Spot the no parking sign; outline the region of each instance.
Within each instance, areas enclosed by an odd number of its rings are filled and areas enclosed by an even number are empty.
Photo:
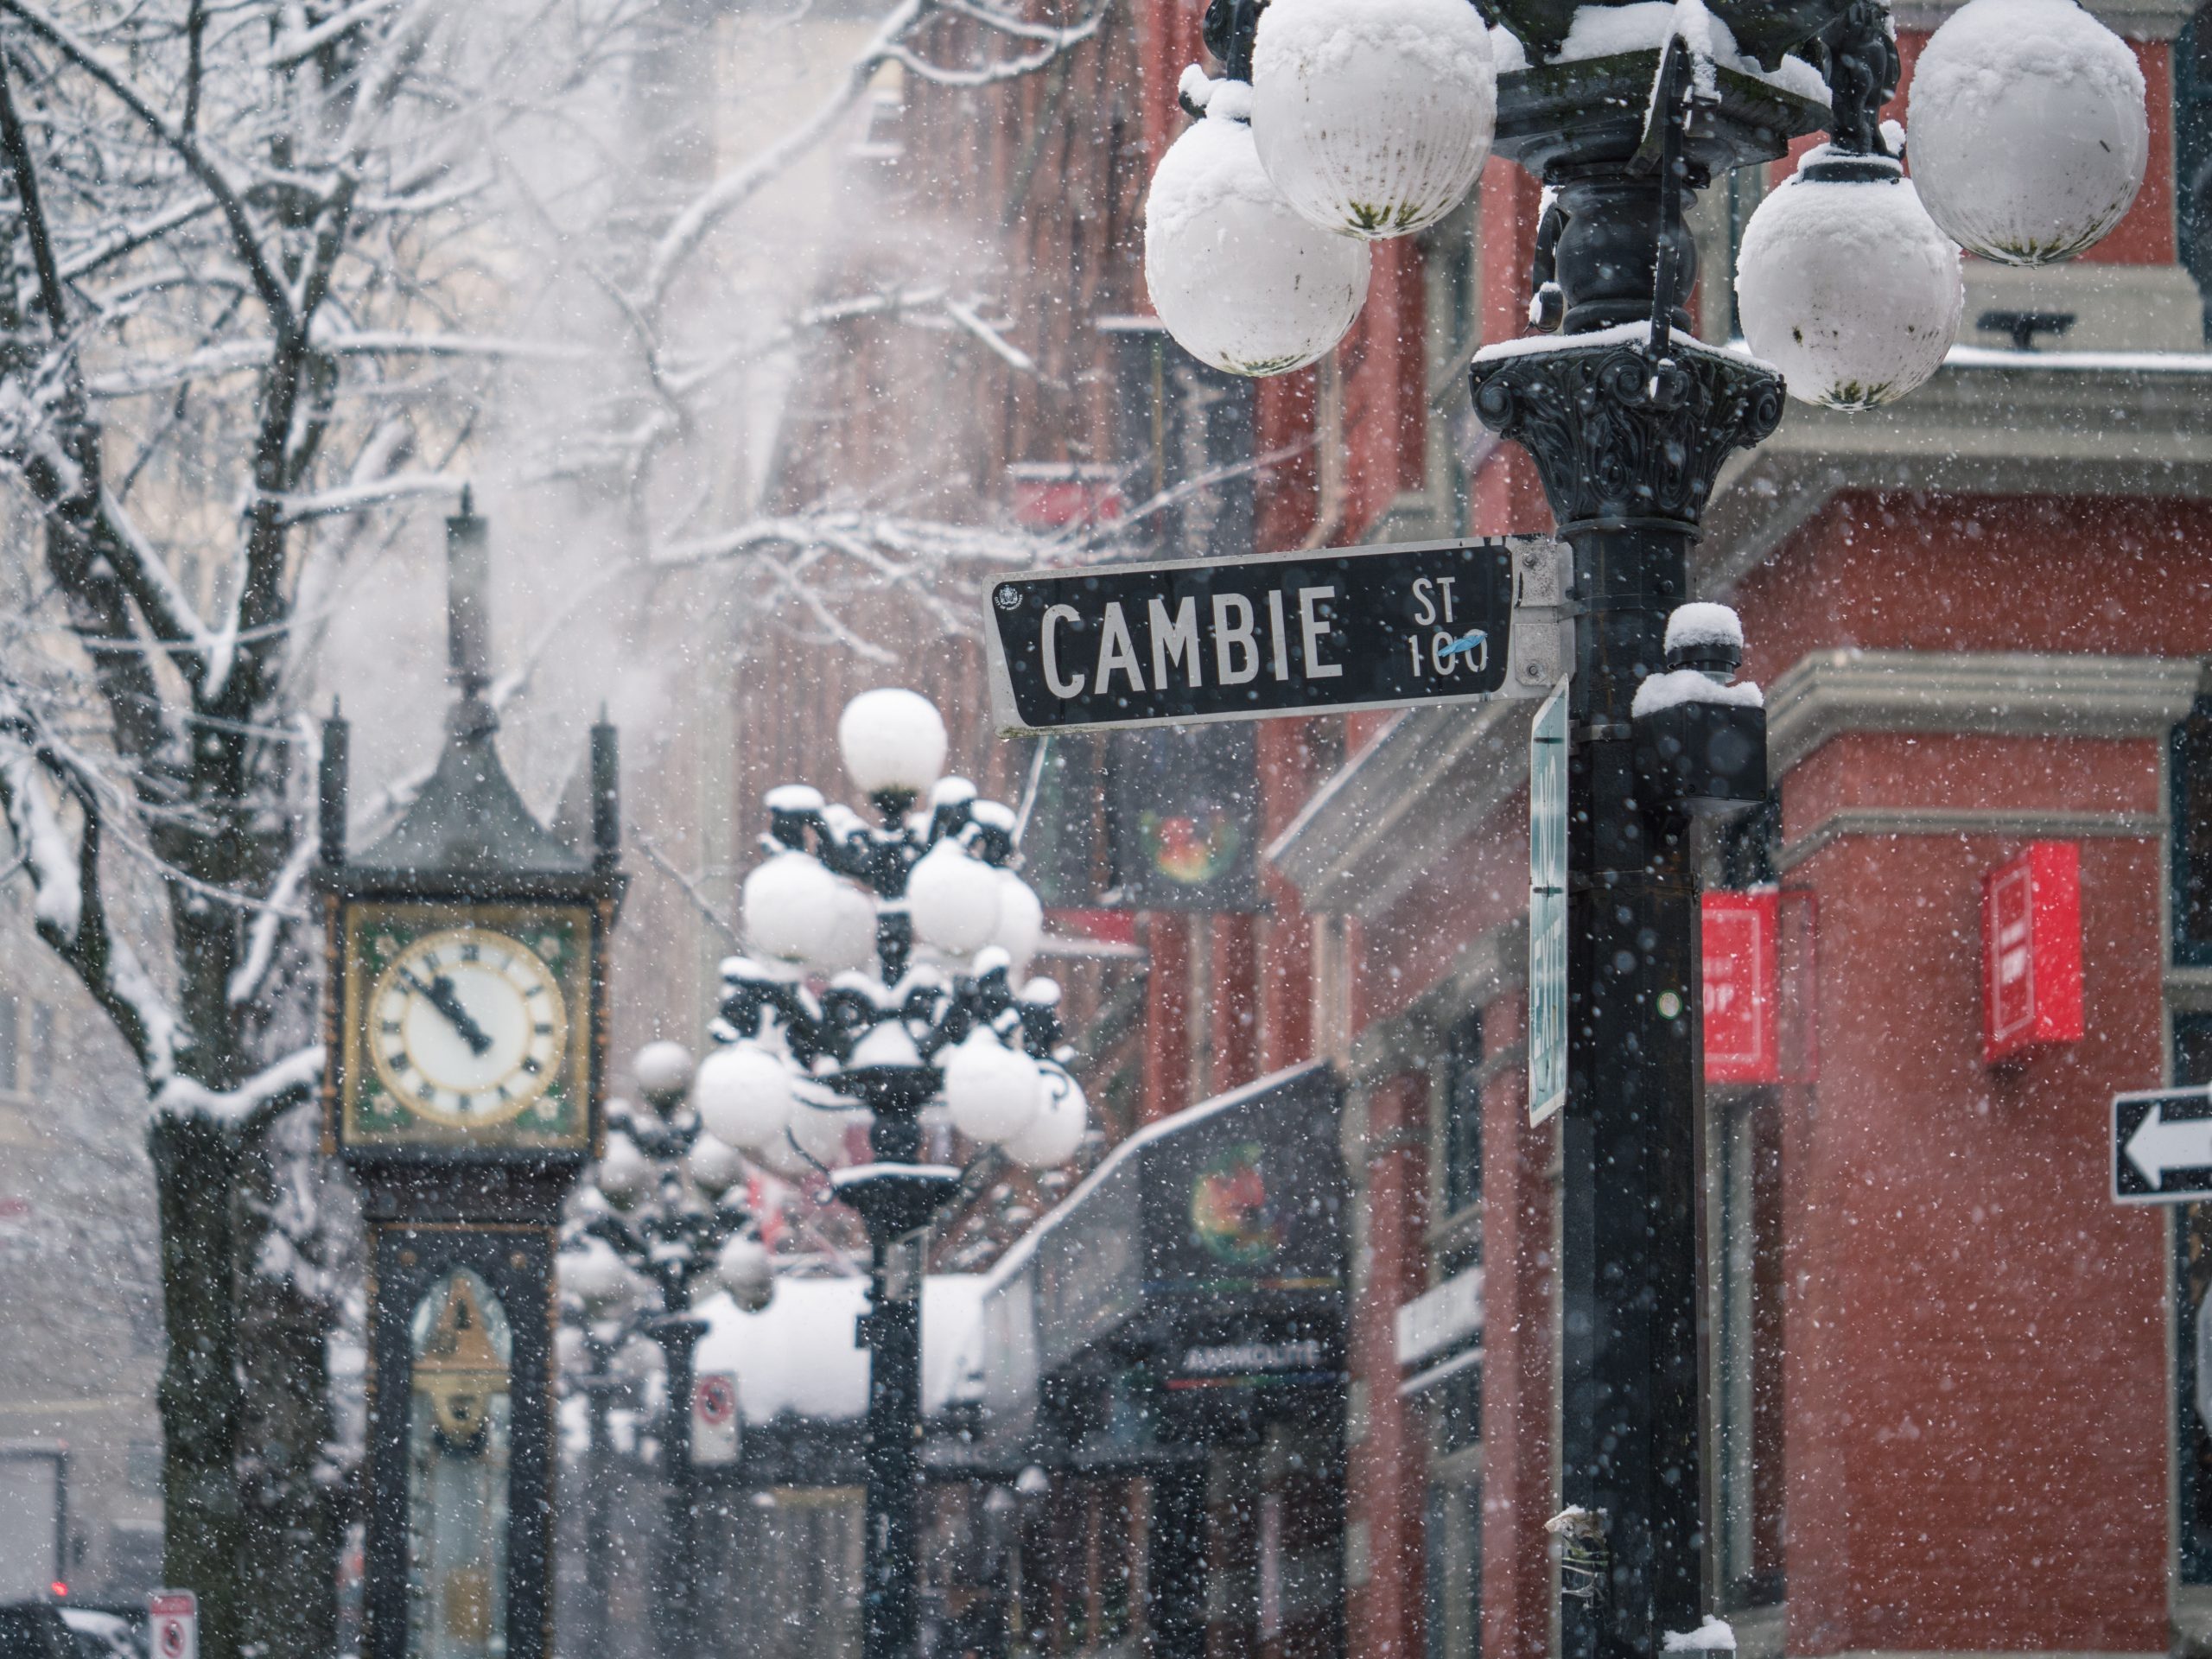
[[[192,1591],[164,1589],[153,1592],[148,1596],[151,1659],[198,1659],[196,1596]]]
[[[692,1432],[692,1460],[696,1465],[726,1465],[737,1461],[740,1440],[737,1379],[731,1372],[708,1372],[697,1376],[693,1395]]]

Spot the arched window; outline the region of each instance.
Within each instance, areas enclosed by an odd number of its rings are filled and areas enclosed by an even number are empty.
[[[414,1659],[502,1659],[507,1649],[506,1608],[512,1338],[506,1313],[482,1277],[460,1268],[434,1286],[417,1305],[411,1324],[412,1378],[409,1438],[410,1566],[410,1651]]]

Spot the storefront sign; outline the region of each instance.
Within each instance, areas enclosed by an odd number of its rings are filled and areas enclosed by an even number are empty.
[[[1984,1027],[1983,1058],[1987,1064],[2003,1061],[2039,1046],[2079,1040],[2084,1033],[2079,847],[2071,842],[2037,842],[1986,876],[1983,886]]]
[[[1702,1001],[1705,1077],[1708,1084],[1767,1084],[1782,1081],[1779,1006],[1779,892],[1707,892],[1702,900]]]

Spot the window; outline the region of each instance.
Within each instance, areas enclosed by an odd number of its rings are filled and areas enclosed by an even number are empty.
[[[2183,1584],[2212,1584],[2212,1317],[2208,1317],[2207,1298],[2212,1294],[2212,1204],[2178,1205],[2174,1229],[2176,1465],[2178,1511],[2177,1550],[2179,1576]],[[2212,1082],[2212,1014],[2177,1014],[2173,1029],[2173,1079],[2177,1086]]]
[[[2174,730],[2170,762],[2174,830],[2172,837],[2173,948],[2176,962],[2184,964],[2212,964],[2212,702],[2200,702],[2186,721]]]
[[[2177,41],[2173,53],[2177,180],[2177,217],[2181,259],[2212,302],[2212,15],[2201,11]],[[2208,337],[2212,337],[2212,303],[2208,302]]]
[[[1478,1011],[1464,1015],[1450,1032],[1442,1130],[1441,1212],[1446,1217],[1456,1215],[1480,1201],[1482,1179],[1482,1088],[1483,1031],[1481,1013]]]
[[[51,1004],[35,1001],[31,1007],[30,1033],[30,1086],[40,1089],[50,1087],[54,1080],[56,1017],[58,1012]]]
[[[1719,1465],[1718,1532],[1724,1605],[1737,1609],[1778,1604],[1783,1592],[1783,1298],[1780,1090],[1764,1089],[1716,1090],[1708,1096],[1715,1128],[1713,1185],[1720,1234],[1714,1293],[1718,1384],[1713,1406]]]

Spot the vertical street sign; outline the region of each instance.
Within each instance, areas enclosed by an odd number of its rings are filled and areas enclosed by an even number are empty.
[[[198,1659],[198,1621],[195,1593],[190,1590],[157,1589],[148,1595],[149,1621],[149,1643],[152,1659]]]
[[[1541,705],[1531,728],[1529,772],[1530,880],[1529,913],[1527,1045],[1529,1065],[1529,1114],[1531,1125],[1542,1122],[1563,1106],[1567,1090],[1567,793],[1568,726],[1567,683],[1562,679]]]
[[[730,1372],[706,1372],[697,1376],[693,1390],[692,1462],[697,1466],[724,1466],[736,1463],[740,1455],[741,1438],[737,1377]]]

